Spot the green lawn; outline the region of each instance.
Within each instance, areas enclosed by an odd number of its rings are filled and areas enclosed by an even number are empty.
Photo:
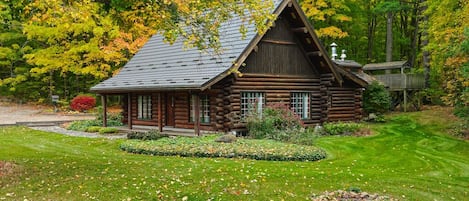
[[[395,115],[393,120],[383,125],[370,125],[377,134],[370,137],[321,137],[316,144],[328,152],[328,159],[315,162],[289,162],[259,161],[243,159],[164,157],[130,154],[119,150],[120,140],[94,139],[71,137],[32,130],[20,127],[8,128],[0,128],[0,160],[15,162],[19,167],[16,174],[0,177],[0,199],[29,200],[81,200],[85,199],[112,200],[180,200],[186,196],[190,200],[206,200],[212,198],[216,200],[305,200],[313,193],[358,187],[363,191],[389,195],[404,200],[463,200],[469,198],[469,142],[448,137],[441,132],[452,121],[434,111]],[[411,118],[418,119],[422,124],[415,123]]]

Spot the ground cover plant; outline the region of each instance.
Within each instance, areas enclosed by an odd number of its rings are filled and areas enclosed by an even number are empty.
[[[283,143],[272,140],[239,139],[235,142],[229,143],[220,143],[215,141],[220,135],[210,135],[196,138],[183,137],[163,138],[155,141],[149,141],[129,140],[120,145],[121,149],[128,152],[133,153],[154,155],[171,156],[203,157],[246,158],[260,160],[289,161],[314,161],[322,159],[326,157],[325,151],[312,146],[305,146]]]
[[[341,189],[358,188],[371,194],[387,195],[400,200],[465,200],[469,194],[469,142],[449,137],[447,133],[455,119],[448,117],[444,111],[436,110],[391,115],[386,124],[371,124],[375,135],[364,137],[342,136],[328,136],[317,139],[315,144],[328,152],[328,159],[312,162],[270,161],[239,159],[150,156],[123,152],[118,148],[125,140],[96,139],[73,137],[33,130],[21,127],[0,127],[0,161],[11,164],[16,168],[12,173],[0,177],[0,199],[15,200],[180,200],[279,200],[309,200],[313,194],[319,195],[326,191],[332,192]]]
[[[249,137],[256,139],[270,139],[278,141],[298,144],[307,145],[312,145],[319,134],[315,133],[313,129],[305,129],[302,120],[291,110],[289,106],[283,103],[270,103],[263,109],[261,115],[253,110],[247,118],[245,119]]]

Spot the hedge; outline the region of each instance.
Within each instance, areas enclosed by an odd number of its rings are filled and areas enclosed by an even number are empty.
[[[326,158],[326,152],[314,146],[301,145],[284,143],[271,140],[264,140],[242,139],[232,143],[220,143],[214,142],[218,135],[210,135],[210,136],[191,138],[186,137],[164,138],[154,141],[128,140],[120,145],[121,150],[131,153],[164,156],[200,157],[208,157],[212,158],[216,157],[233,158],[245,158],[259,160],[284,161],[316,161]]]

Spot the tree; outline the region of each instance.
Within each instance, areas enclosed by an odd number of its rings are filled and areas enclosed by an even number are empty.
[[[344,13],[351,11],[347,4],[345,0],[304,0],[300,2],[303,10],[304,10],[307,17],[315,23],[317,36],[322,37],[343,38],[348,36],[348,33],[336,26],[345,22],[349,22],[353,19]]]
[[[241,17],[245,23],[239,31],[246,32],[246,24],[254,24],[260,33],[265,32],[270,26],[275,16],[271,13],[273,5],[271,1],[251,0],[241,2],[228,0],[216,1],[191,1],[174,0],[170,1],[130,0],[101,0],[97,1],[87,0],[39,0],[35,1],[19,0],[10,0],[5,2],[0,2],[0,14],[1,28],[0,41],[1,45],[0,60],[0,87],[7,89],[8,93],[3,93],[37,100],[39,97],[46,98],[54,93],[68,98],[87,91],[89,87],[117,72],[122,66],[147,40],[150,36],[157,32],[164,35],[167,42],[172,43],[176,40],[184,40],[187,47],[195,47],[205,51],[221,52],[218,39],[219,35],[218,27],[232,17]],[[19,94],[19,90],[26,89],[26,93],[32,86],[36,87],[32,94]],[[17,28],[12,30],[12,24]]]
[[[426,13],[428,16],[428,44],[425,49],[432,53],[431,56],[432,75],[435,82],[439,84],[437,88],[442,87],[447,94],[442,99],[449,105],[469,106],[469,1],[464,1],[442,0],[441,1],[431,0],[427,0],[428,6]]]

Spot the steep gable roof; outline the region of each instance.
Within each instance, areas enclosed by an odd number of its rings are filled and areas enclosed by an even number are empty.
[[[204,90],[230,74],[233,70],[237,70],[264,36],[256,33],[254,25],[246,25],[247,31],[244,41],[239,29],[242,23],[241,18],[233,18],[222,24],[220,28],[220,42],[223,53],[219,55],[208,54],[194,48],[184,50],[183,42],[179,39],[172,45],[163,42],[163,36],[155,34],[121,70],[118,74],[102,82],[91,88],[91,91],[101,93],[152,90],[195,89]],[[308,42],[305,46],[310,46],[318,52],[320,52],[314,56],[319,57],[318,65],[326,71],[331,72],[339,83],[342,81],[340,76],[336,71],[331,61],[327,56],[314,31],[297,2],[294,0],[274,0],[275,9],[273,13],[278,15],[288,8],[300,19],[294,17],[300,27],[298,28],[304,36]]]

